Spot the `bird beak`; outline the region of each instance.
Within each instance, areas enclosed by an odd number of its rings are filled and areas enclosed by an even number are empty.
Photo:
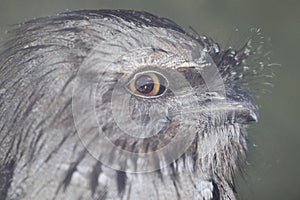
[[[237,123],[246,124],[253,122],[258,122],[259,114],[257,105],[252,102],[241,102],[230,99],[227,99],[222,101],[211,103],[208,107],[211,111],[215,111],[219,113],[219,112],[226,113],[227,118],[233,122]]]
[[[250,99],[246,99],[242,100],[238,98],[228,96],[223,98],[217,97],[210,97],[206,100],[204,104],[199,104],[195,106],[195,104],[189,101],[186,105],[181,105],[181,108],[173,111],[169,111],[169,117],[181,115],[190,118],[192,113],[196,113],[196,116],[200,115],[212,117],[217,119],[221,117],[221,118],[225,118],[227,122],[233,123],[248,124],[252,122],[257,122],[259,117],[258,108],[256,104]]]
[[[228,119],[235,123],[247,124],[253,122],[258,122],[259,115],[258,108],[257,104],[254,101],[248,92],[239,88],[234,88],[236,89],[231,90],[227,93],[225,97],[215,96],[211,97],[209,102],[205,105],[212,111],[214,111],[220,114],[220,112],[225,113]]]

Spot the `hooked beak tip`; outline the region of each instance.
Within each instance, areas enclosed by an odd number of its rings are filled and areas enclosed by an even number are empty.
[[[258,112],[252,110],[251,112],[250,110],[249,117],[248,121],[251,122],[258,122],[258,117],[259,119]]]

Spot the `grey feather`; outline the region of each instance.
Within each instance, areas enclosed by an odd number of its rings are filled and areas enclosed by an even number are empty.
[[[224,50],[216,43],[204,36],[193,36],[168,19],[160,18],[145,12],[104,10],[96,11],[89,10],[64,13],[55,16],[35,19],[24,23],[16,31],[15,38],[7,44],[7,48],[0,56],[0,184],[0,199],[112,199],[116,200],[163,199],[235,199],[234,175],[245,158],[247,147],[246,124],[257,120],[258,109],[247,90],[242,87],[238,81],[239,74],[230,72],[241,72],[242,63],[249,55],[244,51]],[[124,130],[117,125],[113,110],[120,111],[124,97],[122,88],[135,74],[146,69],[159,72],[164,75],[175,92],[171,90],[156,98],[142,98],[128,92],[128,117],[119,112],[119,119],[129,117],[153,131],[160,130],[157,134],[147,138],[138,138],[124,134]],[[191,143],[181,155],[175,153],[183,151],[181,145],[174,147],[168,154],[158,153],[147,160],[137,157],[124,157],[120,155],[118,149],[140,154],[161,149],[177,137],[191,139]],[[220,94],[221,86],[216,81],[217,73],[204,78],[203,73],[216,65],[226,93]],[[154,112],[162,120],[151,124],[148,117]],[[95,98],[94,111],[89,108],[91,97]],[[115,149],[110,149],[104,136],[115,145]],[[167,160],[173,156],[177,157],[170,164]],[[185,78],[183,82],[177,81],[181,76]],[[87,103],[77,105],[76,100]],[[172,74],[169,70],[175,71],[178,76]],[[113,109],[110,105],[116,100]],[[97,118],[98,126],[93,125]],[[143,169],[148,172],[140,173]],[[186,89],[184,83],[190,87]]]

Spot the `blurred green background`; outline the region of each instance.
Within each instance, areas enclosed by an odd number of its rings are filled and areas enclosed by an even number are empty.
[[[142,0],[54,0],[50,1],[38,0],[0,0],[0,42],[4,42],[9,25],[14,24],[33,18],[50,15],[69,10],[80,9],[132,9],[148,11],[171,19],[186,28],[192,26],[198,33],[207,35],[224,45],[237,27],[247,31],[254,27],[261,27],[264,35],[272,38],[272,49],[274,62],[283,65],[279,67],[274,67],[273,71],[276,75],[272,82],[274,86],[272,93],[261,96],[258,101],[260,105],[260,122],[249,129],[250,142],[249,147],[249,155],[244,176],[239,178],[237,182],[238,186],[239,199],[246,200],[260,199],[287,200],[300,200],[300,143],[299,122],[300,106],[299,100],[300,94],[300,81],[299,77],[300,71],[298,49],[300,45],[300,1],[252,0],[218,0],[175,0],[171,1],[161,0],[154,0],[150,1]]]

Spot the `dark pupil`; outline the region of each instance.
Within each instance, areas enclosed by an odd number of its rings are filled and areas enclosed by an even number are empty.
[[[145,75],[143,75],[141,76],[137,79],[135,83],[135,88],[136,86],[137,91],[143,94],[147,94],[151,92],[152,91],[154,87],[154,83],[153,79],[149,76]]]

